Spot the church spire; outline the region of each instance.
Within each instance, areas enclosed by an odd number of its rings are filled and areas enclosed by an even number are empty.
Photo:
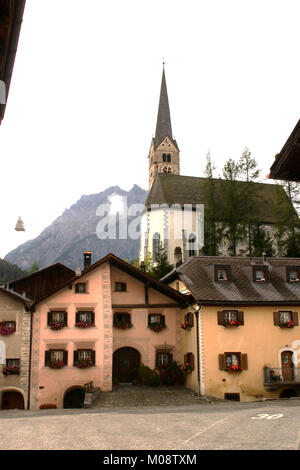
[[[171,122],[169,105],[167,89],[166,82],[164,64],[163,65],[163,71],[162,78],[160,95],[158,112],[156,128],[155,137],[155,146],[159,145],[164,138],[168,137],[173,140]]]

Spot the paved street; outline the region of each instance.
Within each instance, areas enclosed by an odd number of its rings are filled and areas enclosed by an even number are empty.
[[[250,403],[224,402],[209,402],[184,406],[157,406],[121,408],[98,408],[74,410],[12,411],[0,411],[0,449],[87,450],[183,450],[209,450],[232,449],[300,450],[300,399],[291,399]]]

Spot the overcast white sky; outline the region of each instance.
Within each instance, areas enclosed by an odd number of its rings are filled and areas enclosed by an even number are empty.
[[[166,63],[166,75],[174,136],[181,150],[181,174],[202,176],[208,148],[218,168],[217,175],[228,158],[238,159],[246,145],[258,161],[264,178],[269,172],[269,168],[299,119],[299,85],[300,81],[299,40],[300,1],[296,0],[105,0],[27,0],[22,28],[5,118],[0,128],[1,174],[1,219],[0,258],[22,243],[36,236],[84,194],[97,193],[114,184],[128,190],[135,184],[148,189],[148,151],[155,128],[161,79],[163,57]],[[27,228],[26,233],[18,233],[13,229],[20,214]]]

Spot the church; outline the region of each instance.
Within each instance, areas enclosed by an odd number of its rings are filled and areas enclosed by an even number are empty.
[[[141,216],[141,228],[139,262],[144,262],[149,256],[155,264],[161,245],[164,249],[171,265],[179,264],[190,257],[204,254],[200,251],[204,245],[204,195],[207,178],[193,175],[187,176],[180,174],[180,152],[178,144],[173,136],[169,103],[166,80],[165,67],[163,68],[155,135],[152,139],[148,156],[149,162],[149,191],[144,210]],[[272,244],[276,249],[275,229],[276,219],[275,211],[278,194],[285,198],[284,190],[280,185],[261,183],[255,183],[255,223],[263,226],[271,240]],[[222,187],[230,182],[226,180],[213,178],[214,186],[220,197],[220,206],[225,205],[222,195]],[[230,256],[229,241],[224,234],[219,247],[219,255]],[[248,248],[247,241],[238,244],[236,254],[245,256]],[[221,230],[224,225],[224,218],[216,222]],[[238,181],[239,188],[244,189],[247,183],[243,181]]]

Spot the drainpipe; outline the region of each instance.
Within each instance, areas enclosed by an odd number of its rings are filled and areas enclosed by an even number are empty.
[[[201,308],[201,304],[198,304],[198,310],[194,309],[194,307],[191,308],[195,311],[196,321],[196,325],[197,345],[197,370],[198,390],[198,396],[203,396],[204,394],[204,385],[201,380],[202,366],[201,356],[200,349],[200,335],[199,320]]]
[[[27,405],[27,409],[30,410],[30,399],[31,379],[31,373],[32,353],[32,339],[33,323],[33,319],[34,307],[29,310],[31,318],[30,325],[30,335],[29,354],[29,362],[28,389]]]

